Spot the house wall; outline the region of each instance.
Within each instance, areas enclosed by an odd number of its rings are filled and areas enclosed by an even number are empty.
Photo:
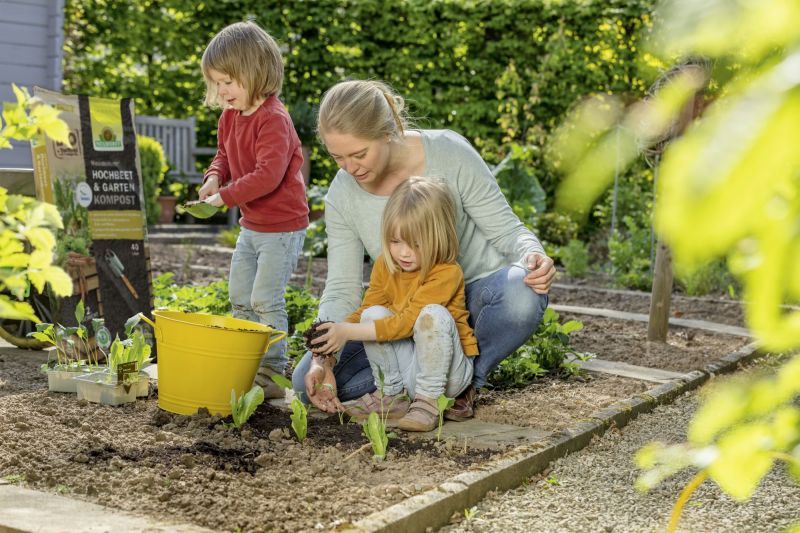
[[[0,0],[0,102],[16,101],[11,87],[12,83],[26,87],[32,92],[34,85],[60,92],[62,85],[63,31],[64,19],[64,0]],[[0,150],[0,168],[31,168],[31,156],[29,143],[13,142],[14,150]]]

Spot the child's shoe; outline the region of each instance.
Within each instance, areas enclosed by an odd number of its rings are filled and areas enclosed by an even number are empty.
[[[404,417],[397,421],[397,426],[401,429],[407,431],[424,432],[431,431],[437,427],[439,413],[436,404],[436,400],[422,395],[417,395]]]
[[[274,375],[280,375],[279,373],[267,367],[259,367],[258,371],[255,378],[254,383],[262,388],[264,392],[264,399],[268,399],[285,398],[285,389],[281,386],[274,382],[270,377]]]
[[[360,421],[365,420],[373,411],[389,420],[399,419],[405,415],[409,408],[409,403],[408,396],[404,391],[395,395],[385,395],[381,397],[380,392],[376,392],[368,393],[357,399],[343,404],[346,409],[346,413],[353,418]]]

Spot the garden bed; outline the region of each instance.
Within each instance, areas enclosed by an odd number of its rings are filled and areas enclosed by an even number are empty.
[[[0,350],[0,466],[0,477],[39,490],[54,492],[159,519],[176,520],[223,531],[310,531],[356,520],[433,487],[459,473],[484,466],[507,451],[503,449],[483,450],[430,439],[412,439],[401,434],[390,442],[386,461],[374,462],[359,424],[340,425],[338,416],[311,415],[307,441],[300,445],[291,432],[289,414],[264,403],[241,430],[224,429],[219,418],[201,414],[189,417],[160,411],[155,396],[119,407],[100,406],[77,400],[75,395],[48,393],[45,376],[37,371],[47,354],[4,349]],[[602,408],[652,388],[655,383],[594,373],[567,379],[545,377],[522,389],[482,392],[475,418],[482,421],[554,432],[575,424]],[[676,371],[694,370],[743,346],[746,339],[672,327],[667,344],[647,343],[646,324],[563,313],[560,319],[581,319],[585,329],[572,334],[574,347],[605,359]],[[154,254],[154,272],[184,269],[186,278],[200,284],[225,278],[231,254],[201,247],[174,246]],[[554,292],[552,302],[601,307],[597,291],[585,289]],[[714,302],[709,300],[694,318],[716,321]],[[315,285],[324,279],[325,259],[314,261]],[[638,298],[634,295],[631,300],[619,300],[617,310],[643,312],[628,305]],[[192,258],[181,257],[181,250],[190,250]],[[295,275],[305,274],[302,264]]]

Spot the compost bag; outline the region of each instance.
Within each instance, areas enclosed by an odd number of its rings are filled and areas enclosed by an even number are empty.
[[[33,159],[37,198],[57,205],[64,221],[64,230],[58,234],[57,262],[72,275],[76,286],[76,295],[57,304],[51,321],[67,325],[74,321],[73,312],[79,298],[84,297],[87,311],[104,319],[112,339],[116,334],[125,339],[124,325],[127,318],[140,312],[149,312],[153,307],[152,302],[142,183],[134,124],[134,106],[130,99],[119,100],[93,97],[65,95],[36,87],[33,95],[62,111],[60,117],[69,125],[70,146],[62,144],[41,136],[32,142]]]

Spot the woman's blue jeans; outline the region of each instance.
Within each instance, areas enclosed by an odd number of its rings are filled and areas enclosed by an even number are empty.
[[[525,269],[518,266],[510,266],[466,285],[466,301],[470,314],[469,321],[477,338],[480,354],[474,361],[474,374],[472,384],[477,390],[485,385],[488,376],[497,366],[504,359],[527,341],[537,329],[549,301],[549,296],[538,294],[524,284]],[[361,342],[350,342],[345,345],[339,361],[333,369],[340,401],[352,400],[375,390],[373,376]],[[304,377],[310,367],[311,355],[308,351],[294,370],[293,377],[293,388],[303,401],[308,401],[305,392]]]

